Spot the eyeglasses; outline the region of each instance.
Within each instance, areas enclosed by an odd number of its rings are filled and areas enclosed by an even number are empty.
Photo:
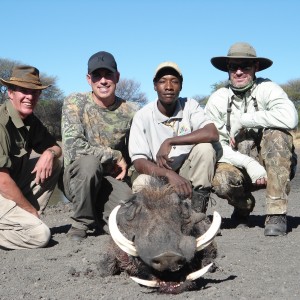
[[[241,64],[229,63],[228,66],[228,70],[234,72],[235,72],[239,69],[244,72],[246,71],[250,71],[253,67],[254,63],[252,62],[246,62]]]

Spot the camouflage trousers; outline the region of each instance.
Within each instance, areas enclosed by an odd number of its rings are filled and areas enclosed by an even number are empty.
[[[293,140],[292,136],[288,132],[281,130],[269,129],[265,129],[256,140],[245,140],[239,144],[238,149],[241,153],[246,154],[256,159],[265,167],[267,174],[266,201],[266,215],[279,214],[287,214],[288,195],[290,191],[290,180],[294,177],[297,163],[297,157],[294,151]],[[252,211],[255,205],[255,199],[252,194],[254,190],[250,177],[245,171],[227,163],[218,163],[216,169],[212,184],[214,192],[221,198],[226,199],[228,203],[238,209],[241,215],[247,215]]]

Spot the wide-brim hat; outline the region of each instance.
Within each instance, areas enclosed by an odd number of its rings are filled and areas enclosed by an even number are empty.
[[[48,88],[51,85],[42,85],[42,84],[39,77],[39,71],[37,68],[30,66],[24,65],[20,65],[22,66],[17,66],[13,68],[11,76],[8,81],[1,78],[0,79],[1,83],[6,86],[10,86],[12,85],[30,89],[41,90]]]
[[[228,63],[229,59],[247,59],[260,62],[259,63],[259,67],[257,71],[261,71],[270,67],[273,63],[270,59],[262,57],[257,57],[255,49],[249,44],[247,43],[240,42],[232,45],[229,50],[227,56],[212,57],[211,61],[212,65],[216,68],[222,71],[228,72]]]

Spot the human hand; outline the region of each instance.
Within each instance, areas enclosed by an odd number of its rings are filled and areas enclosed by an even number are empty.
[[[169,154],[171,150],[171,144],[169,143],[169,139],[166,139],[161,145],[156,155],[156,163],[159,167],[171,170],[172,169],[170,165],[169,164],[173,162],[173,159],[169,158]]]
[[[255,160],[254,159],[249,157],[249,158],[246,164],[245,163],[245,168],[252,181],[253,184],[257,187],[261,187],[266,185],[267,183],[267,174],[265,168],[262,166]]]
[[[261,179],[257,179],[255,183],[253,183],[257,188],[264,187],[267,185],[267,178],[259,178]]]
[[[127,171],[127,164],[124,158],[122,157],[120,161],[116,163],[116,165],[119,171],[118,175],[116,177],[117,180],[123,180],[125,178]]]
[[[36,173],[35,179],[35,183],[37,184],[45,182],[45,180],[51,176],[52,175],[53,167],[54,156],[53,155],[51,152],[46,150],[43,153],[38,160],[32,172],[30,173]]]
[[[166,176],[169,184],[172,186],[179,197],[187,198],[191,198],[192,196],[192,191],[193,193],[191,182],[186,179],[175,172],[176,171],[171,170],[166,172]]]

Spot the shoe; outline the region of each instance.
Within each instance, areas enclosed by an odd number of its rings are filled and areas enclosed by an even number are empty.
[[[286,235],[287,231],[287,220],[286,215],[267,215],[265,223],[265,227],[264,234],[266,236],[279,236]]]
[[[249,212],[243,212],[235,208],[231,216],[231,221],[233,228],[248,228],[249,226]]]
[[[193,191],[192,200],[192,207],[196,212],[200,212],[206,214],[207,209],[209,200],[210,198],[210,193],[211,193],[210,189],[197,189]]]
[[[87,234],[85,230],[83,229],[79,229],[72,226],[69,230],[67,234],[68,237],[72,240],[76,241],[80,241],[86,238]]]

